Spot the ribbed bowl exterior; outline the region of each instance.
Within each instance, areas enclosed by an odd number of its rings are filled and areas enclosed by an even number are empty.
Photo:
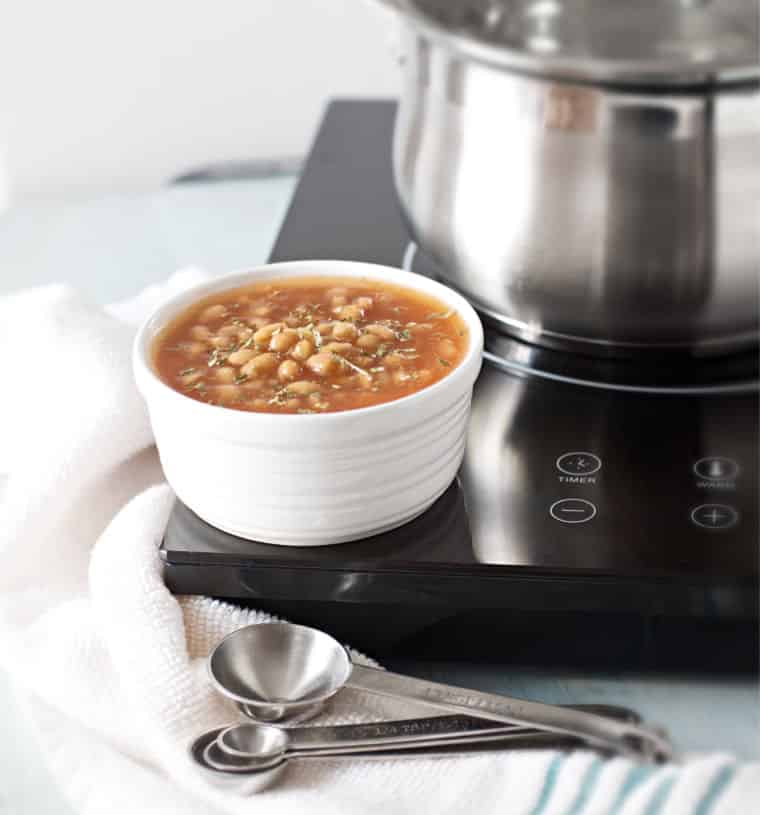
[[[135,344],[135,374],[148,408],[165,475],[180,499],[209,524],[241,537],[269,543],[304,546],[332,544],[359,539],[399,526],[426,510],[455,478],[463,456],[473,383],[481,365],[482,331],[477,316],[460,296],[428,279],[380,266],[329,261],[301,262],[266,266],[244,275],[223,277],[167,303],[142,327]],[[150,342],[164,324],[191,302],[211,292],[286,274],[347,276],[354,274],[422,289],[457,309],[470,329],[471,346],[463,362],[440,382],[411,396],[370,408],[320,415],[280,415],[243,412],[206,405],[184,397],[164,385],[153,372],[149,357]]]

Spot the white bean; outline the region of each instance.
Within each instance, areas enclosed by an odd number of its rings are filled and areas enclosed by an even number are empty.
[[[314,347],[311,341],[307,339],[302,339],[291,349],[291,354],[294,358],[300,361],[305,361],[311,356],[314,350]]]
[[[203,341],[208,341],[212,335],[210,330],[207,326],[203,325],[194,325],[190,330],[190,335],[194,340]]]
[[[286,382],[294,380],[300,374],[300,366],[293,360],[285,360],[278,366],[278,377],[281,382]]]
[[[277,356],[273,353],[263,353],[254,357],[242,366],[241,373],[251,377],[259,376],[273,370],[277,367],[279,361]]]
[[[318,353],[311,356],[306,362],[307,367],[319,376],[327,376],[335,370],[337,363],[331,353]]]
[[[335,323],[333,327],[333,337],[339,341],[352,341],[358,336],[358,330],[353,323],[340,321]]]
[[[395,332],[387,326],[379,324],[372,324],[367,326],[365,330],[369,333],[378,337],[383,340],[391,340],[395,339]]]
[[[257,352],[251,349],[240,349],[229,354],[227,361],[233,365],[239,366],[245,364],[255,356]]]
[[[215,304],[205,308],[199,315],[200,320],[204,322],[211,320],[217,319],[226,315],[227,311],[226,307],[221,304]]]
[[[298,340],[298,336],[297,332],[290,329],[286,329],[278,333],[273,334],[270,343],[270,350],[283,353],[288,351]]]
[[[287,391],[300,395],[307,395],[318,392],[320,390],[320,386],[318,383],[305,380],[293,382],[287,386]]]
[[[216,378],[221,382],[229,384],[233,383],[238,373],[234,367],[230,366],[223,366],[214,369]]]

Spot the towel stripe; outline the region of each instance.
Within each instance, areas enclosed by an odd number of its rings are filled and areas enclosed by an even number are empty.
[[[602,761],[597,757],[586,770],[581,786],[576,798],[566,815],[582,815],[582,812],[590,797],[592,791],[601,772],[603,765]]]
[[[722,768],[712,781],[705,795],[695,810],[694,815],[707,815],[711,812],[716,801],[730,782],[735,774],[736,768],[730,765]]]
[[[541,815],[545,810],[559,774],[560,767],[564,759],[563,754],[558,754],[551,762],[538,800],[535,807],[532,811],[531,815]]]
[[[657,788],[646,809],[643,815],[658,815],[663,812],[662,808],[666,801],[675,783],[676,779],[676,775],[670,775],[661,782]]]
[[[626,779],[620,789],[612,806],[609,811],[610,815],[614,815],[619,812],[628,797],[640,784],[651,776],[654,771],[652,768],[641,766],[634,766],[630,771]]]

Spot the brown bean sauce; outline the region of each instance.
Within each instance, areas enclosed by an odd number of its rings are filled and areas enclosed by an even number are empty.
[[[435,298],[420,292],[368,278],[293,278],[257,283],[212,295],[193,304],[164,329],[153,345],[153,363],[161,379],[176,391],[199,401],[240,410],[274,413],[326,413],[366,407],[403,398],[440,380],[460,364],[469,346],[468,330],[460,315]]]

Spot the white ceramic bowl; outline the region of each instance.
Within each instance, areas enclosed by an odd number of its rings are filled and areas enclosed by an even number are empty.
[[[180,499],[201,518],[218,528],[248,539],[284,545],[323,545],[355,540],[399,526],[426,510],[454,479],[463,455],[472,388],[481,366],[483,334],[479,319],[467,301],[448,288],[425,277],[380,265],[340,261],[300,261],[268,265],[220,277],[187,290],[159,307],[138,331],[134,346],[134,368],[138,387],[146,400],[165,476]],[[152,367],[150,349],[157,334],[186,307],[207,295],[259,281],[298,276],[365,277],[408,287],[434,296],[459,313],[469,329],[470,346],[461,364],[438,382],[407,397],[379,405],[336,413],[300,415],[246,412],[205,404],[180,394],[161,381]]]

